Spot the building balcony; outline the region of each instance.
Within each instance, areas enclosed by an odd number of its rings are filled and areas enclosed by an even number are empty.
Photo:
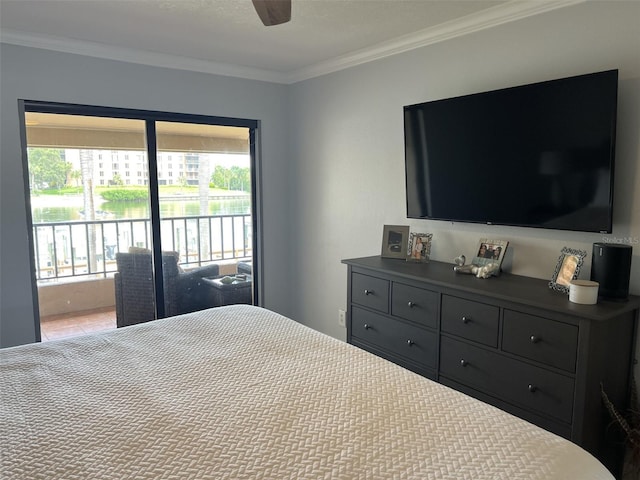
[[[36,255],[36,272],[42,341],[116,327],[114,274],[117,270],[115,256],[118,251],[127,252],[130,247],[148,248],[151,243],[147,240],[150,229],[148,220],[106,220],[40,223],[33,226]],[[238,262],[252,260],[252,245],[248,220],[251,215],[222,215],[211,216],[166,218],[162,220],[163,249],[176,251],[180,257],[179,265],[185,271],[212,263],[217,264],[221,275],[236,274]]]

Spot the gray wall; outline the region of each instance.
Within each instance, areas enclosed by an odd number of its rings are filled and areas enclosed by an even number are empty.
[[[291,140],[295,207],[291,217],[295,239],[292,277],[298,287],[292,311],[295,319],[338,338],[345,338],[345,329],[338,326],[337,309],[346,307],[346,269],[340,259],[380,254],[383,224],[411,225],[413,231],[433,233],[432,258],[450,263],[459,253],[472,254],[480,237],[509,239],[513,258],[507,268],[514,273],[546,279],[551,278],[562,246],[591,250],[593,241],[627,239],[635,243],[632,276],[632,292],[640,295],[640,28],[640,2],[590,2],[483,31],[293,85],[291,95],[293,110]],[[612,236],[594,234],[406,219],[404,194],[403,105],[614,68],[620,69],[620,79],[614,227]],[[589,276],[591,258],[587,259],[582,278]]]
[[[0,54],[1,87],[0,198],[0,346],[34,342],[35,336],[29,265],[29,253],[19,134],[18,99],[25,99],[221,116],[260,120],[262,137],[261,168],[262,172],[264,236],[264,306],[289,315],[289,294],[281,286],[289,283],[288,208],[290,198],[287,179],[287,143],[288,139],[287,88],[281,85],[145,66],[2,44]]]

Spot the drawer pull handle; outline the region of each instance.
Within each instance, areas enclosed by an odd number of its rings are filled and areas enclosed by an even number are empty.
[[[413,341],[409,339],[408,341],[407,339],[407,345],[410,347],[415,344],[414,343]]]
[[[534,393],[537,391],[537,387],[535,385],[531,384],[529,384],[528,387],[529,392]]]
[[[466,367],[468,364],[467,360],[461,359],[460,364],[462,367]]]
[[[370,325],[365,323],[364,325],[364,329],[367,330],[371,329],[371,326]]]
[[[409,308],[413,308],[417,305],[414,302],[410,301],[408,302],[408,306]]]
[[[463,316],[462,319],[462,323],[464,324],[468,324],[471,320],[471,318],[466,316]]]
[[[365,289],[364,292],[365,295],[372,295],[374,293],[373,290],[371,290]]]
[[[531,343],[533,343],[535,344],[540,342],[541,338],[534,335],[533,334],[530,338]]]

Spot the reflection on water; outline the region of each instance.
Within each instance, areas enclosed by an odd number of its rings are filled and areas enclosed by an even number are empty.
[[[96,215],[96,220],[139,219],[150,218],[149,205],[143,202],[103,202],[95,209],[101,213]],[[32,206],[32,223],[79,221],[84,220],[82,212],[82,197],[77,204],[61,206]],[[160,218],[173,217],[200,216],[200,205],[198,201],[182,200],[160,200]],[[251,213],[251,205],[250,196],[245,199],[209,200],[208,204],[209,210],[208,215],[239,215]]]

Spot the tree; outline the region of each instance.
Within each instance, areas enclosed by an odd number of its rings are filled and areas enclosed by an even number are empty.
[[[72,170],[69,174],[69,178],[75,182],[75,186],[79,186],[80,180],[82,179],[82,175],[80,170]]]
[[[242,191],[246,191],[250,190],[250,169],[247,167],[231,166],[231,189],[236,190]]]
[[[217,188],[232,190],[250,191],[251,182],[250,175],[250,169],[246,167],[233,166],[229,168],[219,165],[217,165],[211,178],[211,183]]]
[[[177,181],[179,186],[183,187],[187,187],[188,185],[188,181],[185,175],[180,175]]]
[[[72,169],[72,164],[63,160],[62,150],[48,148],[30,147],[28,150],[28,158],[31,189],[36,190],[46,188],[60,188],[66,185],[67,180],[67,176]]]
[[[79,153],[80,158],[81,174],[83,189],[83,202],[85,215],[84,219],[89,222],[88,227],[88,264],[89,272],[93,272],[97,271],[97,237],[95,219],[95,207],[93,185],[93,156],[91,150],[82,149]]]
[[[209,183],[208,179],[211,177],[209,159],[205,156],[199,156],[199,166],[198,175],[200,215],[204,216],[209,215],[209,208],[208,204],[209,196]],[[209,242],[209,232],[208,227],[211,225],[206,222],[199,222],[200,248],[200,254],[201,258],[206,258],[210,255]]]
[[[211,182],[216,188],[225,189],[230,189],[231,173],[229,169],[225,167],[217,164],[211,177]]]
[[[124,185],[123,179],[119,173],[115,173],[113,176],[113,178],[110,182],[110,185],[115,185],[120,186]]]

